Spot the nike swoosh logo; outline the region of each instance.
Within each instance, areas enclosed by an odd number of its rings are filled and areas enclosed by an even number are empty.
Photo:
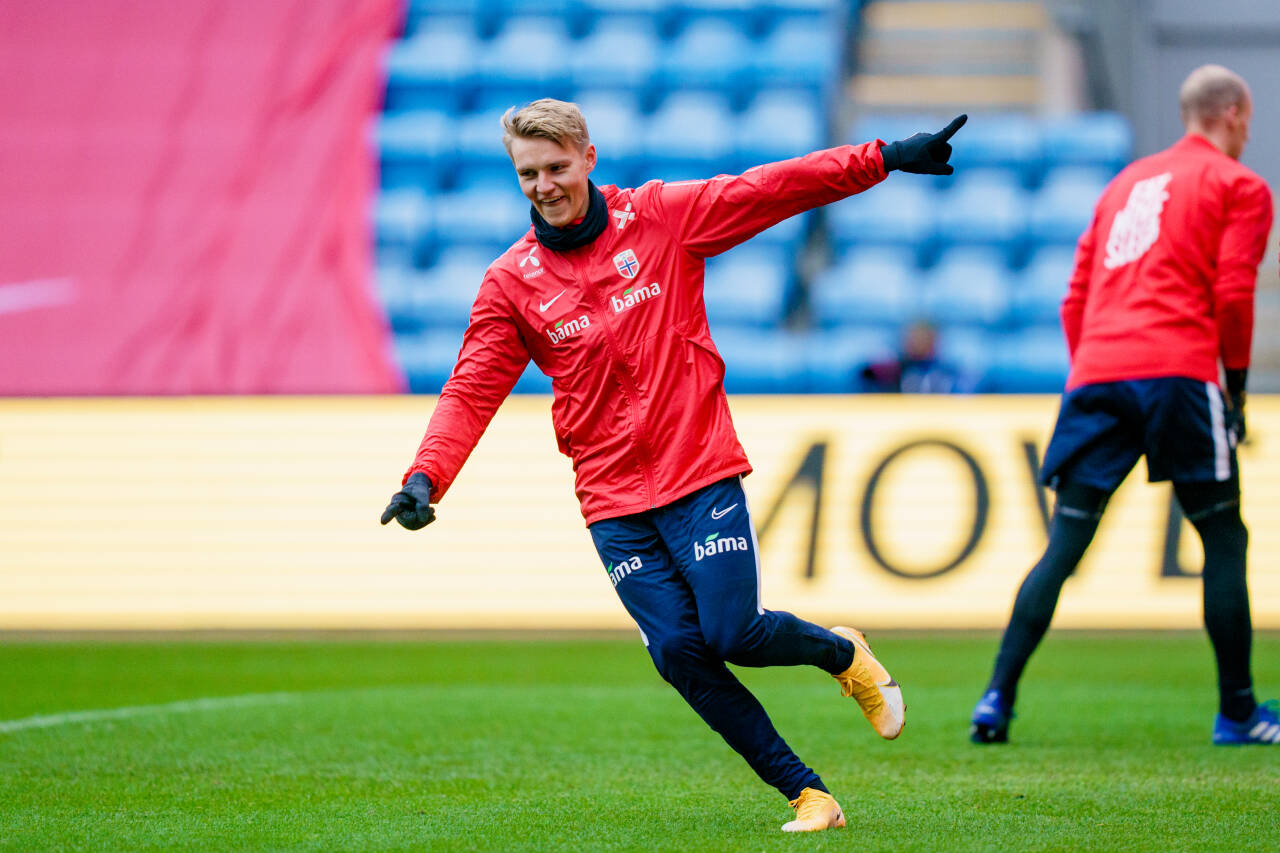
[[[719,511],[718,512],[714,506],[710,514],[713,520],[718,520],[722,518],[727,514],[737,507],[736,503],[723,510]]]
[[[567,291],[563,290],[549,301],[545,303],[540,302],[539,307],[540,312],[544,313]]]

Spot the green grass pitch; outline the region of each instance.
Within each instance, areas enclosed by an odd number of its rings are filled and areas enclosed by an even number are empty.
[[[262,640],[33,641],[0,637],[0,850],[520,850],[749,851],[1280,850],[1280,747],[1214,748],[1208,742],[1215,700],[1211,652],[1201,633],[1051,634],[1031,664],[1009,746],[978,747],[966,741],[968,713],[981,690],[996,645],[995,633],[871,634],[872,645],[904,687],[909,723],[897,742],[881,742],[829,677],[812,669],[740,670],[792,747],[821,774],[846,809],[850,828],[801,837],[777,831],[791,813],[655,674],[637,636],[285,638]],[[1280,634],[1260,634],[1255,641],[1255,675],[1263,698],[1280,693]]]

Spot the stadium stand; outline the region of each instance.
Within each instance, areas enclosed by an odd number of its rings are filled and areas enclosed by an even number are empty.
[[[903,39],[942,39],[943,34],[921,35],[901,13],[868,15],[888,41],[857,46],[862,7],[898,5],[837,0],[409,0],[403,37],[389,47],[386,108],[374,134],[381,161],[381,193],[373,208],[378,281],[412,390],[433,393],[448,376],[482,269],[528,226],[527,204],[519,194],[500,137],[499,118],[506,108],[544,95],[573,99],[583,107],[600,154],[596,183],[635,186],[649,179],[703,178],[797,155],[840,141],[902,138],[951,118],[912,98],[893,108],[881,98],[850,108],[845,93],[860,91],[843,77],[859,48],[879,71],[894,72],[892,45]],[[1077,237],[1089,220],[1097,194],[1132,154],[1132,132],[1123,118],[1109,112],[1042,119],[1018,101],[972,116],[955,150],[956,177],[894,179],[843,202],[787,220],[707,265],[706,304],[728,367],[725,386],[732,391],[856,391],[856,366],[891,355],[904,327],[923,319],[938,326],[940,352],[986,391],[1058,391],[1065,377],[1065,352],[1056,323]],[[1025,73],[1024,49],[1007,46],[979,71]],[[549,381],[526,375],[516,391],[549,392]],[[1035,20],[1019,22],[1018,39]]]

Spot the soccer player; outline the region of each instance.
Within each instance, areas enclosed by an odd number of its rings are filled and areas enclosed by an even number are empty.
[[[1061,313],[1071,359],[1069,378],[1041,471],[1042,482],[1057,491],[1047,549],[1020,587],[987,690],[973,711],[970,738],[977,743],[1006,742],[1020,674],[1051,622],[1061,588],[1086,551],[1110,496],[1143,454],[1150,481],[1171,480],[1179,503],[1203,541],[1203,618],[1216,655],[1220,704],[1211,735],[1214,744],[1280,743],[1276,703],[1256,704],[1250,675],[1251,620],[1246,579],[1247,532],[1241,518],[1236,445],[1245,435],[1245,384],[1250,359],[1256,275],[1272,220],[1272,200],[1263,179],[1238,162],[1248,139],[1253,103],[1245,80],[1222,66],[1208,65],[1193,70],[1181,87],[1179,99],[1186,135],[1170,148],[1132,163],[1111,182],[1098,201],[1092,223],[1079,240],[1075,266]],[[1226,400],[1219,386],[1219,359],[1225,371]]]
[[[831,673],[883,738],[896,738],[905,722],[902,692],[854,628],[827,629],[761,606],[757,541],[740,478],[752,469],[735,433],[722,383],[724,366],[709,333],[703,298],[704,261],[793,215],[867,189],[895,170],[950,175],[950,138],[966,119],[962,115],[939,133],[919,133],[904,141],[843,146],[709,180],[646,183],[637,189],[597,188],[588,178],[598,158],[577,105],[545,98],[503,115],[504,138],[521,190],[531,202],[532,228],[489,267],[479,288],[456,366],[441,392],[417,455],[381,519],[415,530],[427,525],[479,437],[531,359],[553,382],[552,420],[559,447],[574,463],[576,490],[589,533],[619,597],[634,620],[660,674],[760,777],[787,797],[797,814],[784,831],[822,830],[846,823],[840,808],[819,777],[784,743],[758,701],[724,666],[812,665]]]

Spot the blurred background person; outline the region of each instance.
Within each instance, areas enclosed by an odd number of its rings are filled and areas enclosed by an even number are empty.
[[[1237,445],[1245,436],[1245,387],[1251,353],[1256,277],[1273,220],[1272,198],[1265,181],[1238,161],[1248,141],[1254,101],[1243,78],[1222,66],[1208,65],[1195,69],[1182,84],[1178,100],[1186,134],[1170,148],[1135,162],[1112,181],[1098,202],[1092,226],[1083,233],[1061,317],[1073,364],[1039,479],[1058,493],[1046,550],[1019,589],[988,688],[973,712],[970,737],[977,743],[1007,742],[1020,676],[1051,622],[1063,584],[1085,554],[1112,493],[1144,455],[1150,482],[1172,480],[1178,502],[1203,543],[1203,618],[1218,664],[1219,711],[1211,728],[1213,744],[1280,744],[1278,704],[1255,702],[1250,667],[1252,628],[1246,574],[1247,532],[1241,516]],[[1226,399],[1218,383],[1220,366],[1225,372]]]

